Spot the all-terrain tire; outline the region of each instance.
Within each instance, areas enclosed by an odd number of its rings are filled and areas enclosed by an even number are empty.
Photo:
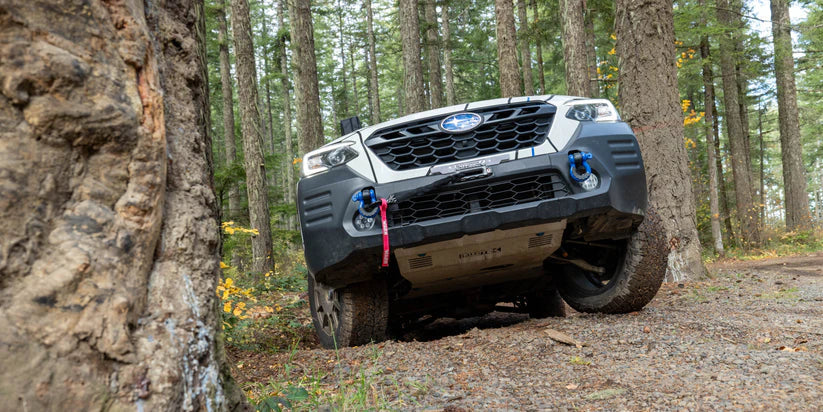
[[[308,278],[308,288],[310,307],[314,326],[319,340],[322,346],[328,349],[361,345],[371,342],[379,342],[386,339],[389,316],[389,303],[387,286],[384,279],[376,279],[346,286],[332,291],[334,301],[338,310],[336,326],[324,328],[321,323],[321,318],[318,314],[319,303],[315,293],[318,286],[311,273]]]
[[[577,311],[595,313],[625,313],[640,310],[653,299],[660,287],[665,276],[669,251],[664,228],[660,216],[649,206],[644,220],[627,241],[623,255],[618,257],[619,261],[608,284],[596,290],[581,288],[579,282],[580,277],[585,275],[584,270],[574,265],[567,265],[565,273],[556,279],[559,292],[565,301]]]
[[[526,306],[530,318],[540,319],[550,317],[567,317],[567,311],[566,305],[559,293],[557,289],[549,289],[532,293],[526,296]]]

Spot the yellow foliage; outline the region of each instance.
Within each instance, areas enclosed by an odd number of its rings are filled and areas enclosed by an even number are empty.
[[[231,312],[232,308],[232,306],[231,302],[225,302],[223,308],[224,312],[229,313]]]
[[[610,35],[610,37],[612,40],[616,40],[616,33],[615,35],[614,33]]]
[[[220,269],[225,269],[231,267],[229,266],[222,261],[220,261]]]
[[[607,53],[610,55],[615,55],[616,53],[616,51],[614,47]]]
[[[686,112],[691,104],[691,101],[687,99],[685,99],[681,101],[681,107],[683,112]]]

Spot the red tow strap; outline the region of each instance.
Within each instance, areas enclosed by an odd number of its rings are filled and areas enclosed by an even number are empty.
[[[382,258],[382,267],[388,267],[389,263],[390,251],[390,247],[388,234],[387,217],[387,201],[385,198],[381,198],[380,208],[380,212],[382,229],[383,253]]]

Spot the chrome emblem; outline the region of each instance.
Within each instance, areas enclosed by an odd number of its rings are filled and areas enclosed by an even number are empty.
[[[441,129],[449,133],[463,133],[471,131],[480,126],[483,122],[483,118],[477,114],[468,112],[464,112],[448,116],[441,121],[440,126]]]

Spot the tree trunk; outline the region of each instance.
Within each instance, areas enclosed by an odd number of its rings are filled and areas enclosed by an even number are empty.
[[[745,247],[757,246],[760,242],[760,234],[756,224],[757,212],[752,196],[751,171],[746,161],[747,157],[743,125],[739,109],[738,85],[734,59],[734,44],[729,32],[723,32],[720,42],[720,61],[723,85],[726,116],[725,116],[729,142],[731,149],[732,168],[735,184],[735,193],[741,236]],[[732,27],[734,22],[732,14],[729,8],[728,0],[718,0],[718,21],[727,27]]]
[[[514,19],[513,4],[512,0],[495,0],[496,31],[497,39],[497,50],[499,69],[499,76],[501,91],[501,97],[511,97],[521,95],[521,81],[517,58],[516,32]]]
[[[568,95],[589,97],[591,95],[586,50],[586,41],[583,0],[560,0],[562,12],[563,43],[565,67],[565,76]]]
[[[667,279],[673,281],[699,277],[706,273],[701,260],[700,247],[695,219],[695,205],[689,183],[691,179],[683,139],[683,125],[677,85],[677,76],[674,55],[673,5],[671,0],[618,0],[616,4],[616,29],[620,76],[619,98],[624,118],[634,129],[642,150],[649,189],[649,202],[663,220],[671,248],[668,260]]]
[[[443,47],[446,87],[446,104],[449,106],[456,104],[456,98],[453,68],[451,57],[452,50],[451,43],[449,8],[450,0],[444,0],[441,7],[443,26]]]
[[[218,32],[219,54],[221,81],[222,101],[223,110],[222,117],[224,129],[224,141],[226,160],[226,165],[229,166],[235,162],[236,156],[236,146],[234,129],[233,92],[229,51],[228,44],[228,30],[226,16],[226,1],[222,0],[220,8],[216,11],[218,23]],[[227,217],[230,221],[237,218],[241,212],[240,207],[240,196],[238,188],[235,184],[230,184],[228,190],[228,199],[229,203]]]
[[[527,34],[529,30],[527,14],[526,1],[524,0],[517,0],[518,14],[518,18],[520,22],[519,37],[521,57],[521,64],[523,75],[524,94],[528,96],[535,95],[532,72],[530,47]]]
[[[426,28],[426,47],[428,66],[430,91],[431,95],[431,109],[443,107],[443,87],[441,66],[440,59],[440,41],[438,33],[438,26],[435,0],[425,0],[424,11]]]
[[[113,3],[90,0],[54,4],[6,0],[0,8],[0,39],[0,72],[3,78],[0,99],[0,170],[4,192],[0,199],[0,325],[4,338],[0,350],[0,404],[7,410],[230,410],[244,407],[244,396],[230,377],[220,338],[220,317],[214,292],[218,282],[220,240],[217,203],[211,179],[212,164],[202,2]]]
[[[248,0],[232,0],[232,11],[231,18],[234,37],[236,66],[238,85],[238,98],[242,122],[244,159],[250,223],[252,229],[258,229],[259,235],[252,237],[252,248],[253,258],[251,270],[258,273],[263,273],[273,270],[272,242],[268,204],[265,166],[263,158],[260,115],[258,109],[257,79],[253,44],[251,34]]]
[[[586,56],[588,72],[587,75],[589,82],[590,97],[596,98],[601,96],[598,82],[597,67],[597,60],[595,44],[594,21],[594,17],[590,11],[591,10],[586,9],[586,3],[584,2],[586,41]]]
[[[299,148],[301,155],[322,146],[325,142],[320,108],[318,80],[310,0],[296,0],[289,2],[290,24],[292,48],[295,58],[293,69],[296,74],[295,88],[299,143]]]
[[[344,33],[347,28],[344,24],[343,19],[343,11],[344,9],[341,0],[337,0],[337,7],[338,26],[339,36],[339,48],[341,63],[341,67],[340,74],[342,82],[342,93],[340,101],[340,111],[338,115],[339,118],[345,118],[349,116],[348,93],[348,86],[346,70],[346,59],[344,37]]]
[[[264,42],[262,54],[264,62],[264,75],[261,77],[264,83],[265,95],[266,117],[266,121],[268,136],[269,152],[273,154],[276,152],[271,96],[270,73],[270,63],[269,36],[268,27],[266,23],[267,17],[264,12],[261,19],[262,25],[262,38]],[[276,173],[272,172],[271,175],[272,184],[276,186]]]
[[[705,114],[704,118],[707,143],[707,166],[709,178],[710,215],[711,229],[715,252],[720,256],[725,256],[720,221],[719,199],[718,192],[718,171],[715,165],[715,147],[714,143],[715,137],[713,128],[714,120],[712,109],[714,102],[714,92],[712,64],[710,60],[710,48],[708,36],[703,36],[700,43],[700,47],[702,62],[702,72],[704,87],[704,106]],[[698,3],[702,6],[703,2]]]
[[[718,115],[718,111],[714,101],[712,113],[713,117],[713,133],[716,138],[714,142],[715,159],[719,186],[718,190],[721,215],[724,222],[724,226],[726,230],[726,236],[724,240],[724,244],[730,247],[734,245],[736,239],[731,220],[731,208],[729,202],[723,169],[722,154],[720,144],[720,139]]]
[[[538,77],[540,88],[540,94],[547,94],[545,83],[545,76],[543,64],[543,54],[541,38],[542,36],[537,32],[537,28],[539,20],[538,6],[536,0],[531,0],[531,4],[533,11],[534,19],[533,26],[533,30],[537,33],[535,37],[536,39],[535,43],[536,48],[538,71]]]
[[[280,0],[277,4],[277,15],[279,32],[278,43],[278,67],[281,75],[280,80],[282,92],[283,103],[284,135],[286,155],[285,167],[286,173],[286,202],[293,205],[296,205],[295,193],[294,162],[295,158],[291,125],[292,125],[291,105],[290,88],[288,67],[288,59],[286,51],[286,47],[287,33],[284,22],[284,2],[287,0]],[[289,216],[289,229],[292,230],[296,229],[295,215]]]
[[[352,82],[352,96],[354,105],[351,112],[351,116],[359,116],[360,112],[359,99],[357,81],[357,75],[355,59],[355,49],[354,39],[351,39],[351,41],[349,44],[349,53],[351,69],[351,73],[350,75]]]
[[[775,71],[778,100],[778,110],[785,198],[786,224],[788,231],[807,229],[810,225],[811,219],[808,196],[806,190],[806,180],[802,152],[802,144],[800,134],[797,101],[797,94],[794,75],[794,63],[792,55],[791,31],[789,13],[789,0],[771,0],[772,28],[774,41],[775,59]]]
[[[418,0],[399,0],[399,14],[401,33],[404,74],[404,109],[406,114],[419,112],[425,110],[425,93],[423,83],[422,65],[421,61],[418,6]]]
[[[368,56],[369,64],[369,89],[370,109],[371,113],[370,120],[372,124],[378,124],[381,120],[381,116],[378,77],[376,51],[376,42],[373,27],[373,13],[371,0],[365,0],[366,5],[367,17]]]

